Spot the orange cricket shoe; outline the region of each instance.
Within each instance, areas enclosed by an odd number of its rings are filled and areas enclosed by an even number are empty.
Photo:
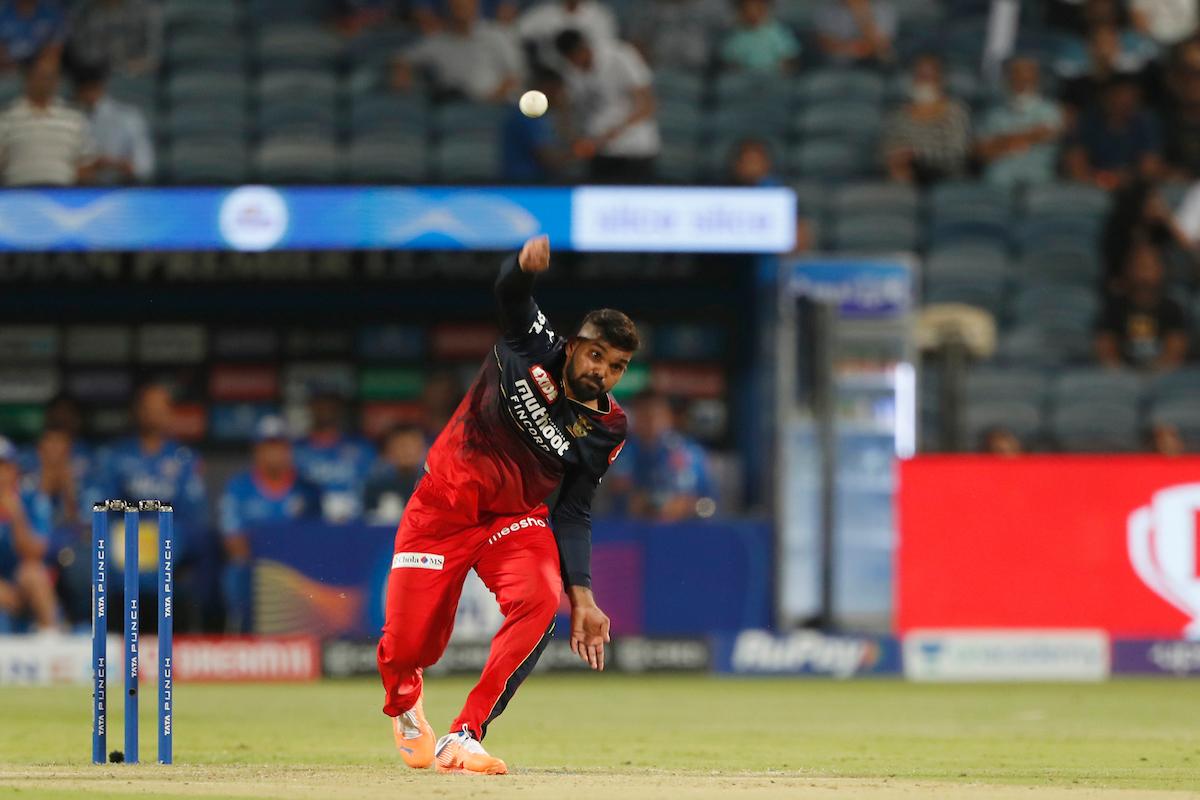
[[[393,719],[393,729],[396,746],[406,764],[411,768],[422,769],[429,767],[433,763],[435,755],[435,733],[423,713],[423,695],[413,708]]]
[[[437,771],[445,773],[461,773],[481,775],[498,775],[507,774],[507,767],[504,761],[489,755],[478,741],[465,731],[445,735],[437,742],[436,753]]]

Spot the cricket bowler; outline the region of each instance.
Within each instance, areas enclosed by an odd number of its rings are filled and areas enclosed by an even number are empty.
[[[591,503],[601,478],[620,452],[626,436],[626,417],[610,393],[623,376],[640,343],[636,328],[627,315],[608,308],[587,313],[576,335],[567,339],[556,334],[531,296],[535,276],[550,267],[549,239],[540,235],[504,261],[495,285],[502,335],[467,394],[431,448],[423,476],[403,514],[397,534],[388,586],[386,616],[377,656],[397,748],[409,767],[482,774],[505,774],[508,766],[481,747],[490,723],[502,713],[548,643],[564,582],[571,606],[570,649],[597,671],[604,668],[604,645],[609,639],[609,619],[597,606],[590,587]],[[479,680],[447,734],[437,740],[422,708],[422,670],[439,660],[451,634],[464,579],[472,567],[496,597],[504,617]],[[552,514],[544,501],[561,485]]]

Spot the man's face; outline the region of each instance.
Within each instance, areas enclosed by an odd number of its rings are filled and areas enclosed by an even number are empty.
[[[342,421],[342,403],[336,397],[326,396],[314,399],[311,403],[310,409],[313,428],[321,430],[339,429]]]
[[[1039,84],[1039,67],[1037,62],[1031,59],[1018,59],[1011,64],[1009,71],[1009,83],[1012,94],[1017,95],[1036,92]]]
[[[771,171],[770,154],[762,144],[757,142],[747,144],[738,151],[734,164],[734,178],[740,185],[755,186],[770,175]]]
[[[50,59],[40,57],[27,71],[25,81],[26,95],[36,101],[43,102],[53,97],[57,91],[59,72],[57,65]]]
[[[271,439],[256,444],[253,457],[256,468],[260,471],[270,475],[279,475],[291,471],[293,465],[291,444],[285,439]]]
[[[598,337],[590,338],[585,335],[596,332],[586,326],[568,346],[568,357],[565,369],[565,380],[574,398],[582,402],[588,402],[596,399],[613,389],[624,375],[633,353],[619,349]]]
[[[674,423],[672,411],[669,403],[665,397],[653,397],[641,400],[633,410],[632,420],[634,433],[641,442],[653,442],[673,428]]]
[[[461,23],[468,23],[476,19],[478,15],[478,0],[449,0],[448,7],[449,15],[454,22]]]
[[[136,421],[140,432],[147,434],[165,435],[169,432],[173,419],[173,407],[171,395],[165,387],[153,386],[144,390],[141,395],[135,413]]]
[[[1089,48],[1095,64],[1111,69],[1115,63],[1120,53],[1119,31],[1114,26],[1101,26],[1093,31],[1089,43]]]
[[[1137,87],[1130,83],[1123,83],[1109,88],[1104,97],[1104,108],[1108,118],[1116,120],[1126,120],[1135,115],[1139,105],[1139,95]]]
[[[64,431],[52,430],[44,433],[38,442],[37,449],[39,460],[43,465],[60,466],[66,464],[69,460],[71,444],[70,438]]]
[[[769,5],[767,0],[742,0],[739,4],[739,13],[742,20],[747,26],[758,26],[765,22],[769,14]]]
[[[387,461],[398,469],[414,470],[420,467],[425,454],[425,442],[424,437],[419,430],[403,430],[390,435],[386,445],[384,455]]]
[[[76,90],[76,97],[80,105],[89,109],[94,108],[104,94],[104,84],[99,82],[81,84]]]

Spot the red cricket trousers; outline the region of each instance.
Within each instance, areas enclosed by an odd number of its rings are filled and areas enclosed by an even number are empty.
[[[451,635],[461,591],[468,571],[472,568],[497,599],[505,620],[494,638],[485,668],[450,731],[466,729],[482,741],[490,722],[502,712],[550,640],[562,588],[558,551],[543,504],[521,515],[496,516],[481,514],[470,520],[439,501],[444,493],[434,486],[438,479],[425,475],[407,506],[395,539],[394,555],[388,585],[385,623],[377,651],[378,666],[386,694],[383,712],[395,717],[414,706],[422,690],[422,669],[438,662]]]

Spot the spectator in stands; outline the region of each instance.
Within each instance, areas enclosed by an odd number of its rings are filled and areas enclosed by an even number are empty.
[[[1141,88],[1134,79],[1118,77],[1111,80],[1103,93],[1100,105],[1089,110],[1082,117],[1068,145],[1064,159],[1067,176],[1073,180],[1090,183],[1106,190],[1115,189],[1138,177],[1153,180],[1163,172],[1161,127],[1156,116],[1141,105]]]
[[[1074,128],[1079,116],[1087,110],[1099,104],[1105,88],[1117,77],[1130,77],[1142,81],[1144,65],[1136,60],[1123,56],[1121,49],[1120,30],[1114,25],[1098,25],[1089,32],[1087,42],[1087,62],[1080,67],[1062,76],[1060,96],[1068,113],[1068,127]]]
[[[43,431],[56,430],[66,436],[70,444],[70,462],[72,474],[78,483],[82,484],[86,479],[91,469],[93,457],[91,449],[82,438],[83,428],[83,415],[78,403],[70,394],[60,393],[50,400],[44,409]],[[37,472],[39,456],[36,444],[21,454],[21,466],[23,472]]]
[[[725,38],[720,49],[720,61],[729,68],[762,73],[787,74],[794,70],[798,64],[801,48],[799,41],[789,28],[774,18],[771,12],[771,0],[737,0],[737,20],[734,28]]]
[[[562,57],[555,46],[559,35],[568,30],[580,33],[586,41],[594,47],[601,48],[617,41],[618,29],[616,17],[606,4],[597,0],[545,0],[525,11],[518,19],[515,27],[518,37],[533,53],[535,60],[548,67],[563,69]]]
[[[816,27],[819,46],[829,61],[844,64],[889,64],[893,59],[892,42],[896,35],[898,19],[894,5],[886,0],[827,0],[816,16]]]
[[[1165,128],[1166,143],[1165,156],[1175,176],[1187,179],[1200,177],[1200,37],[1178,45],[1173,52],[1166,75],[1168,95],[1168,109]]]
[[[375,460],[375,448],[363,438],[346,434],[344,430],[346,419],[346,404],[342,395],[335,391],[319,391],[310,401],[311,426],[308,435],[294,445],[294,458],[300,477],[320,489],[322,512],[326,520],[332,522],[345,522],[361,516],[363,493],[366,479]]]
[[[133,411],[135,434],[97,452],[94,484],[89,491],[89,500],[117,499],[136,500],[159,500],[174,507],[176,548],[181,561],[202,550],[209,532],[208,501],[200,455],[172,438],[175,419],[174,401],[171,391],[164,383],[147,383],[137,392]],[[142,572],[143,588],[154,586],[154,571]]]
[[[737,143],[733,149],[729,172],[730,183],[738,186],[755,187],[783,186],[783,183],[774,169],[774,161],[770,147],[764,140],[749,138]],[[797,208],[796,252],[806,252],[812,247],[812,229],[804,208]]]
[[[463,397],[464,391],[462,383],[451,371],[437,371],[428,378],[422,391],[421,403],[423,416],[422,427],[427,443],[431,444],[441,432],[450,419]]]
[[[76,8],[71,16],[68,49],[71,60],[78,63],[104,65],[114,73],[131,75],[150,75],[158,69],[162,54],[163,24],[161,5],[145,0],[83,0]]]
[[[958,177],[964,174],[970,149],[970,117],[966,107],[946,94],[941,59],[933,53],[918,56],[913,65],[909,103],[893,113],[886,122],[883,133],[883,154],[889,175],[894,181],[927,185],[946,178]]]
[[[79,68],[74,76],[76,100],[87,117],[90,137],[95,146],[94,175],[96,182],[107,184],[128,183],[147,183],[153,181],[155,166],[154,147],[145,117],[139,109],[112,98],[107,92],[107,73],[101,66],[88,69]]]
[[[699,516],[711,516],[713,508],[713,489],[703,449],[676,429],[670,401],[664,396],[647,391],[635,398],[631,408],[631,433],[611,470],[614,493],[626,500],[627,512],[632,516],[670,522]]]
[[[0,436],[0,616],[13,616],[28,611],[40,630],[53,630],[59,626],[59,611],[50,574],[45,565],[50,529],[50,510],[45,498],[33,491],[22,491],[16,449],[9,440]]]
[[[464,98],[472,101],[501,103],[511,99],[523,82],[524,64],[520,51],[510,35],[493,23],[479,19],[478,0],[448,0],[449,16],[445,28],[435,32],[403,52],[394,62],[392,74],[393,87],[403,91],[409,91],[413,85],[413,68],[419,68],[429,73],[435,93],[443,100]]]
[[[1160,248],[1177,247],[1185,251],[1192,249],[1186,235],[1177,223],[1166,199],[1156,184],[1141,180],[1135,180],[1115,193],[1104,227],[1100,244],[1105,267],[1104,290],[1110,293],[1120,292],[1128,256],[1138,244],[1149,243]]]
[[[36,465],[26,475],[25,485],[45,497],[51,510],[51,522],[55,528],[77,524],[81,521],[80,511],[82,506],[81,477],[76,471],[72,456],[73,443],[71,435],[66,429],[48,426],[43,429],[36,446]]]
[[[67,30],[67,20],[60,4],[54,0],[4,0],[0,6],[0,63],[7,68],[27,63],[40,58],[57,63],[60,59]]]
[[[1165,456],[1176,457],[1186,454],[1186,445],[1178,428],[1174,425],[1159,422],[1153,425],[1150,432],[1150,448],[1153,453]]]
[[[365,505],[371,518],[376,522],[392,524],[398,524],[401,515],[419,480],[424,473],[424,465],[427,448],[424,434],[418,426],[402,425],[392,429],[384,438],[379,461],[375,464],[367,483]]]
[[[983,432],[980,443],[980,451],[987,454],[1009,457],[1017,456],[1024,452],[1024,448],[1018,436],[1009,428],[1002,426],[993,426]]]
[[[1095,344],[1098,359],[1104,366],[1117,367],[1127,365],[1157,371],[1171,370],[1182,365],[1186,359],[1188,347],[1188,327],[1184,309],[1165,292],[1165,272],[1159,250],[1149,243],[1139,243],[1130,253],[1121,292],[1109,297],[1098,320]]]
[[[644,183],[653,179],[654,161],[660,149],[660,136],[656,119],[656,103],[652,83],[652,74],[635,48],[624,42],[591,45],[578,31],[569,30],[560,34],[556,40],[557,50],[567,63],[566,87],[573,118],[582,134],[572,145],[574,156],[589,161],[589,180],[600,183]]]
[[[409,6],[413,20],[422,34],[429,36],[445,28],[450,14],[450,0],[410,0]],[[516,20],[519,9],[518,4],[512,0],[480,0],[479,9],[481,19],[494,22],[501,26],[508,26]]]
[[[731,26],[733,18],[728,0],[641,0],[630,9],[629,38],[646,60],[656,69],[673,69],[683,71],[701,71],[708,67],[712,59],[712,44],[717,38],[717,33]]]
[[[1158,48],[1154,42],[1130,27],[1128,17],[1122,4],[1116,0],[1087,0],[1083,10],[1085,33],[1084,38],[1072,37],[1061,43],[1055,63],[1055,71],[1064,79],[1074,78],[1088,71],[1089,65],[1094,59],[1092,48],[1095,34],[1102,30],[1110,30],[1116,35],[1116,51],[1113,58],[1120,72],[1140,72],[1146,69],[1157,56]]]
[[[1060,106],[1041,95],[1039,64],[1034,58],[1020,57],[1012,60],[1008,66],[1008,102],[989,111],[980,127],[976,153],[985,165],[985,177],[990,183],[1007,188],[1049,182],[1055,178],[1057,163],[1057,145],[1063,133],[1064,120]]]
[[[8,186],[43,185],[69,185],[90,180],[92,176],[94,145],[88,133],[86,120],[80,112],[67,106],[57,95],[59,68],[56,62],[48,59],[37,59],[24,65],[24,96],[14,101],[0,116],[0,159],[3,165],[3,183]]]
[[[1169,47],[1179,43],[1195,34],[1200,24],[1200,11],[1195,0],[1129,0],[1130,11],[1135,29],[1161,46]]]
[[[248,534],[258,526],[320,515],[319,491],[298,476],[293,460],[292,448],[284,421],[279,416],[267,416],[260,420],[256,428],[251,468],[234,475],[226,485],[220,501],[219,521],[226,562],[222,576],[222,591],[226,609],[227,631],[231,633],[251,633],[251,546]]]
[[[561,122],[558,110],[563,101],[563,80],[558,74],[547,70],[538,70],[528,88],[543,92],[549,100],[549,111],[541,117],[534,118],[526,117],[515,104],[509,110],[503,126],[501,143],[503,179],[509,183],[538,184],[563,180],[571,160],[570,151],[560,134]]]

